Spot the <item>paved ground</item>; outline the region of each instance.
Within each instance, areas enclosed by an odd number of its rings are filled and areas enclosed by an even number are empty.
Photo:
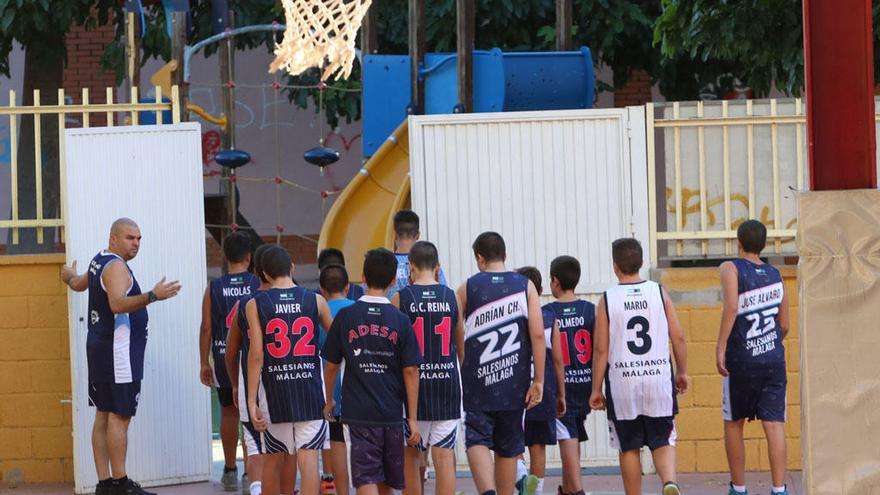
[[[679,476],[684,495],[726,495],[728,477],[724,474],[687,474]],[[618,475],[588,475],[583,476],[587,495],[623,495],[622,484]],[[217,482],[206,482],[168,487],[158,487],[154,490],[160,495],[219,495],[224,493]],[[16,489],[0,488],[0,494],[15,495],[33,495],[66,494],[72,493],[72,485],[26,485]],[[752,495],[769,495],[769,473],[748,473],[749,490]],[[804,495],[801,485],[801,476],[799,471],[788,475],[789,494],[794,495]],[[645,495],[659,493],[661,486],[654,475],[645,477],[643,488]],[[459,477],[457,489],[469,495],[476,493],[472,480],[466,477]],[[559,481],[559,477],[547,477],[545,484],[545,493],[551,494]],[[433,480],[429,480],[426,486],[426,495],[433,495],[434,490]]]

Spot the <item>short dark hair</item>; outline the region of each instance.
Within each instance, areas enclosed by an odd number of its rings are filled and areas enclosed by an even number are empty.
[[[432,270],[438,266],[439,262],[439,257],[437,249],[433,243],[426,241],[417,241],[411,248],[409,255],[409,260],[411,265],[421,270]]]
[[[319,283],[321,288],[329,294],[335,294],[345,292],[349,283],[348,275],[344,266],[337,264],[330,264],[321,269],[319,276]]]
[[[550,267],[550,274],[551,278],[556,278],[559,282],[561,289],[566,291],[570,290],[574,290],[579,282],[581,274],[581,269],[579,261],[574,257],[566,255],[561,255],[552,260]]]
[[[260,245],[255,249],[252,257],[253,265],[253,271],[260,279],[264,283],[269,282],[265,278],[263,273],[262,256],[267,250],[276,245],[272,244],[265,243]]]
[[[623,274],[630,275],[637,274],[641,268],[643,263],[643,251],[639,241],[633,238],[622,238],[615,240],[612,244],[612,254],[613,260]]]
[[[280,246],[274,245],[263,253],[261,258],[262,270],[269,277],[273,279],[290,275],[292,261],[288,252]]]
[[[402,238],[414,238],[419,232],[420,220],[418,215],[413,210],[400,210],[394,215],[393,226],[395,233]]]
[[[345,267],[345,260],[343,252],[339,249],[335,248],[326,248],[321,250],[318,256],[317,262],[319,271],[328,265],[337,264]]]
[[[506,248],[505,243],[501,235],[495,232],[482,232],[475,240],[472,246],[473,251],[475,256],[479,255],[483,257],[485,261],[489,262],[494,261],[503,261],[506,257]]]
[[[238,263],[244,261],[247,255],[251,253],[252,247],[250,237],[244,232],[238,231],[230,234],[223,239],[223,249],[224,255],[227,261],[233,263]]]
[[[767,231],[766,227],[758,220],[751,219],[742,223],[737,230],[737,238],[745,252],[759,255],[766,245]]]
[[[364,280],[369,288],[378,289],[385,289],[390,286],[396,277],[398,264],[396,256],[390,251],[384,248],[376,248],[367,252],[364,259],[363,272]]]
[[[516,269],[516,272],[526,277],[534,284],[539,296],[542,292],[542,276],[540,272],[536,267],[530,266],[527,266]]]

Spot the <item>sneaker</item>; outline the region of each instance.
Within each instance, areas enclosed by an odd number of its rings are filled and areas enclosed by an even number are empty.
[[[681,490],[678,484],[670,481],[663,485],[662,494],[665,495],[681,495]]]
[[[539,478],[533,474],[529,474],[524,481],[524,491],[526,495],[536,495],[536,490],[539,483]]]
[[[221,478],[220,482],[222,486],[224,491],[237,491],[239,488],[239,482],[237,473],[237,469],[227,470],[224,469],[224,472]]]
[[[114,483],[109,492],[112,495],[157,495],[153,492],[149,492],[145,490],[136,482],[126,477],[120,482]]]
[[[747,489],[743,492],[736,491],[733,486],[732,482],[731,481],[729,490],[728,495],[748,495],[748,491]]]
[[[320,487],[320,495],[336,495],[336,490],[335,483],[331,475],[326,475],[322,477]]]
[[[782,492],[772,492],[771,490],[771,495],[788,495],[787,486],[786,484],[784,487],[784,491]]]
[[[518,495],[525,495],[525,483],[527,476],[528,475],[523,475],[516,481],[515,485],[515,489]]]
[[[111,495],[112,482],[99,482],[95,488],[95,495]]]
[[[247,473],[244,473],[241,478],[241,482],[242,492],[243,495],[250,495],[250,481],[248,476]]]

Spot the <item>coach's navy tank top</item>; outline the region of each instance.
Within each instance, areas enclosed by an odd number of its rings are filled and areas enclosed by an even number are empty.
[[[459,315],[454,291],[443,285],[408,285],[399,291],[399,306],[402,312],[408,316],[412,324],[421,353],[418,412],[418,420],[431,421],[458,419],[461,414],[461,391],[455,339]]]
[[[784,285],[779,271],[768,264],[756,264],[744,259],[733,259],[738,275],[738,290],[737,315],[728,342],[726,353],[726,367],[731,372],[761,372],[785,368],[785,357],[783,343],[783,336],[778,324],[778,315],[784,292]]]
[[[464,361],[462,367],[463,402],[465,411],[489,411],[522,410],[531,375],[531,343],[528,331],[528,304],[527,300],[528,278],[514,272],[483,272],[470,277],[466,283],[467,297]]]
[[[110,264],[118,262],[125,264],[131,279],[131,286],[127,292],[128,296],[141,295],[141,290],[132,272],[123,259],[114,253],[101,251],[91,260],[88,272],[88,285],[89,289],[87,351],[89,381],[93,383],[129,383],[143,380],[144,353],[146,348],[148,316],[146,307],[130,313],[115,314],[111,311],[107,294],[102,279],[103,272]]]
[[[264,292],[257,292],[254,298],[256,302],[263,333],[264,362],[261,377],[269,419],[273,423],[306,421],[322,419],[325,404],[321,364],[318,343],[319,320],[316,296],[313,291],[298,287],[283,289],[270,289]]]

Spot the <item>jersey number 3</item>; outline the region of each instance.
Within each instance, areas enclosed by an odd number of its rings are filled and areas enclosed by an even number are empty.
[[[643,316],[634,316],[627,322],[627,330],[636,330],[634,340],[627,340],[627,346],[630,352],[637,355],[643,355],[649,352],[652,345],[652,341],[649,334],[649,321]]]

